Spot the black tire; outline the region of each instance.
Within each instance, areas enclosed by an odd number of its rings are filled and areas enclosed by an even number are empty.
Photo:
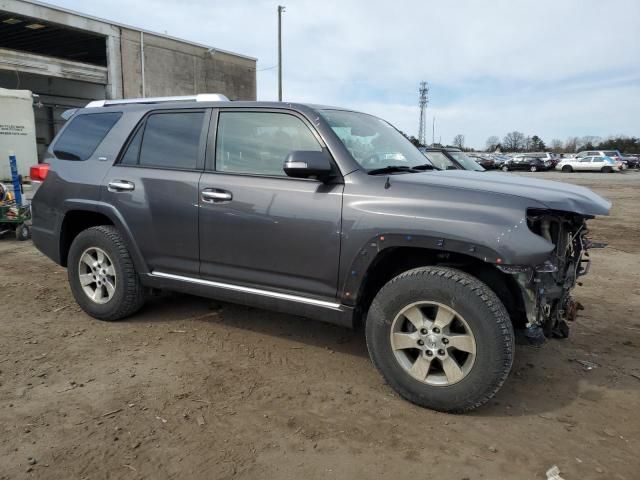
[[[31,237],[31,229],[28,225],[24,224],[20,224],[22,225],[18,225],[15,231],[16,239],[19,241],[26,241],[30,239]]]
[[[569,173],[573,172],[573,168],[569,165],[564,165],[561,171],[565,173]]]
[[[119,320],[131,315],[140,309],[144,303],[144,291],[123,237],[115,227],[109,225],[92,227],[81,232],[73,241],[69,251],[67,266],[69,283],[73,294],[76,301],[85,312],[95,318],[107,321]],[[83,289],[79,278],[80,259],[84,252],[91,248],[98,248],[104,251],[112,262],[116,275],[115,290],[112,297],[105,303],[99,304],[90,299]]]
[[[611,167],[605,167],[607,166],[603,167],[602,166],[601,172],[604,173],[611,173],[613,171]]]
[[[493,397],[505,381],[512,367],[515,344],[513,328],[505,307],[489,287],[474,277],[456,269],[440,267],[421,267],[403,273],[388,282],[376,295],[369,310],[366,325],[366,340],[371,359],[392,388],[407,400],[418,405],[439,411],[460,413],[470,411],[483,405]],[[401,310],[419,301],[436,302],[455,309],[464,319],[474,336],[476,348],[475,359],[467,375],[456,383],[440,386],[427,384],[411,376],[396,358],[391,343],[391,324]]]

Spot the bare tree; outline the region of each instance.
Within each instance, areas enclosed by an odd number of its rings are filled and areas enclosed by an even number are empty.
[[[487,138],[486,143],[486,150],[490,152],[495,151],[498,146],[499,146],[500,142],[500,140],[498,136],[491,136]]]
[[[563,142],[559,139],[552,139],[550,145],[551,150],[555,152],[560,152],[563,148]]]
[[[594,149],[596,144],[600,143],[602,137],[586,135],[580,138],[577,142],[577,148],[580,150],[587,149],[585,150],[590,150]]]
[[[576,152],[578,143],[578,138],[576,137],[568,137],[565,143],[565,152],[569,153],[573,153]]]
[[[516,131],[507,133],[503,139],[502,147],[507,151],[511,151],[515,152],[520,151],[524,148],[525,144],[525,136],[522,132]]]
[[[465,140],[465,136],[463,134],[459,134],[455,136],[453,140],[453,145],[461,149],[464,149]]]

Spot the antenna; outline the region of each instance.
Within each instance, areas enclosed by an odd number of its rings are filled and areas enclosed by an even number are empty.
[[[419,89],[419,98],[420,116],[419,125],[418,140],[421,145],[426,145],[426,137],[425,133],[426,127],[426,110],[428,102],[428,96],[429,88],[426,81],[421,81]]]

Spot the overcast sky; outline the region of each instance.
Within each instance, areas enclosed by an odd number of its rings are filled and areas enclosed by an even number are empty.
[[[640,0],[500,0],[476,1],[281,0],[287,6],[283,17],[284,99],[344,106],[380,115],[410,135],[418,135],[418,85],[421,80],[429,81],[428,138],[430,142],[432,117],[436,116],[436,139],[449,144],[457,133],[465,134],[468,146],[483,147],[488,136],[519,130],[529,135],[538,134],[548,143],[554,138],[573,136],[622,134],[640,136]],[[91,0],[50,0],[50,3],[100,17],[237,52],[258,58],[258,100],[274,100],[277,95],[277,69],[272,68],[277,62],[277,1],[247,0]]]

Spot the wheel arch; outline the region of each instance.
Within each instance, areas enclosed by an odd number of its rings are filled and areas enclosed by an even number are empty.
[[[66,268],[69,250],[73,241],[80,232],[92,227],[102,225],[111,225],[115,227],[120,231],[124,238],[135,266],[138,273],[147,273],[148,269],[128,227],[121,216],[113,206],[97,202],[95,203],[69,206],[64,215],[60,226],[59,245],[59,252],[60,264]]]
[[[427,266],[444,266],[458,269],[475,277],[493,290],[504,305],[510,316],[515,328],[522,328],[526,323],[526,313],[523,296],[520,288],[513,276],[502,272],[494,265],[469,254],[457,251],[415,246],[394,245],[380,250],[367,267],[360,283],[346,288],[353,288],[356,293],[343,292],[343,297],[351,300],[355,305],[354,323],[362,323],[366,318],[369,307],[378,291],[389,281],[396,276],[404,272],[415,268]]]

